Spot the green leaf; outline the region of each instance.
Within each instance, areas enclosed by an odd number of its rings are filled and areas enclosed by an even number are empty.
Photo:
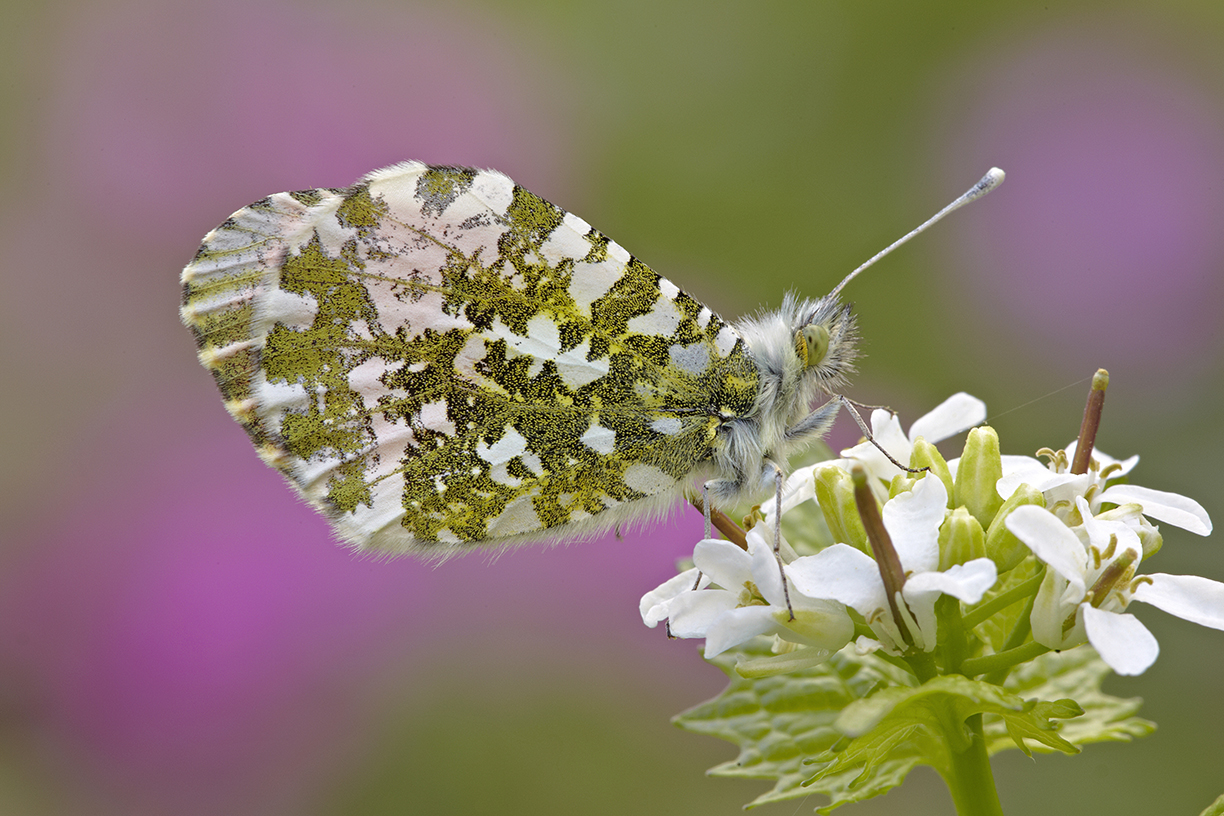
[[[857,772],[829,776],[814,785],[800,786],[814,771],[805,761],[821,754],[845,737],[833,726],[845,706],[870,694],[875,688],[912,682],[912,676],[874,656],[848,658],[844,653],[835,654],[828,662],[790,674],[753,679],[740,677],[733,668],[738,659],[758,659],[770,656],[768,639],[758,638],[711,661],[729,675],[730,683],[720,695],[677,716],[674,721],[688,731],[719,737],[739,745],[739,757],[709,770],[713,776],[773,779],[775,788],[752,801],[748,807],[823,793],[834,799],[828,809],[884,793],[902,782],[906,773],[919,761],[919,756],[901,753],[882,759],[870,785],[850,789]]]
[[[1140,698],[1121,699],[1101,692],[1101,683],[1112,671],[1089,646],[1083,646],[1060,653],[1048,653],[1017,667],[1009,676],[1005,684],[1006,690],[1022,697],[1067,698],[1074,701],[1083,711],[1082,715],[1061,724],[1060,737],[1077,746],[1106,741],[1129,741],[1153,733],[1156,723],[1134,716],[1143,702]],[[988,751],[992,754],[1015,746],[1003,722],[988,716],[983,721]],[[1064,717],[1064,714],[1048,713],[1049,717]],[[1040,745],[1035,745],[1037,751],[1047,750]]]
[[[967,750],[971,736],[965,725],[967,718],[980,713],[995,715],[1022,748],[1026,739],[1036,741],[1049,749],[1075,753],[1078,749],[1060,737],[1050,717],[1076,717],[1080,711],[1073,701],[1061,701],[1056,704],[1027,701],[997,686],[955,675],[934,678],[918,687],[896,687],[883,689],[866,698],[851,703],[837,720],[834,727],[853,739],[845,747],[837,746],[820,759],[828,763],[816,774],[816,780],[862,766],[861,776],[852,784],[856,787],[870,783],[880,767],[882,757],[892,756],[908,758],[916,754],[922,764],[930,765],[946,777],[953,772],[953,753]]]
[[[1224,816],[1224,795],[1221,795],[1199,815],[1201,816]]]
[[[873,798],[901,784],[911,768],[924,763],[943,773],[950,767],[950,750],[960,750],[958,743],[969,739],[964,720],[981,712],[987,750],[992,754],[1009,749],[1078,752],[1080,745],[1107,740],[1129,740],[1152,732],[1154,725],[1133,715],[1141,702],[1104,695],[1099,686],[1110,670],[1091,649],[1081,648],[1058,654],[1050,653],[1015,669],[1003,688],[957,675],[938,677],[918,687],[911,674],[875,656],[859,656],[847,649],[822,664],[784,675],[744,678],[734,671],[737,662],[770,658],[768,638],[758,638],[713,660],[731,678],[728,686],[719,696],[678,716],[674,722],[688,731],[724,738],[740,747],[738,758],[710,769],[713,776],[773,779],[774,788],[753,800],[748,807],[821,793],[832,801],[817,811],[825,814],[841,805]]]

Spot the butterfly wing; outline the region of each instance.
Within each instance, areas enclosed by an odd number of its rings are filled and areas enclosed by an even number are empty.
[[[277,194],[241,210],[209,235],[183,274],[183,319],[196,333],[202,363],[213,372],[229,410],[243,424],[265,461],[281,470],[309,501],[330,517],[340,537],[359,547],[442,556],[467,546],[585,535],[660,508],[709,458],[720,421],[751,412],[758,388],[758,373],[734,329],[590,226],[493,171],[439,167],[410,162],[372,173],[350,188]]]

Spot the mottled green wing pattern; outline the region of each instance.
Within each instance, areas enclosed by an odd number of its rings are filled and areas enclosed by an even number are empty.
[[[342,538],[362,548],[445,556],[466,546],[586,535],[662,508],[704,468],[721,421],[752,411],[760,377],[736,330],[587,224],[491,171],[428,166],[413,161],[372,173],[350,188],[277,194],[241,210],[208,235],[183,274],[183,320],[196,334],[201,362],[214,373],[228,409],[244,425],[264,460],[281,470],[310,502],[325,512]]]

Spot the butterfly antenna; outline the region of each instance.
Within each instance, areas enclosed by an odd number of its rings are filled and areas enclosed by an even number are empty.
[[[1005,172],[995,167],[990,169],[986,175],[971,188],[922,224],[875,255],[844,278],[832,291],[828,297],[833,298],[857,275],[891,252],[928,228],[952,212],[984,196],[1004,182]]]

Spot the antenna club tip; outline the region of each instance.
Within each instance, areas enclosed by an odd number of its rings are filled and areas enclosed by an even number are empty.
[[[1005,174],[1003,170],[997,167],[992,167],[978,183],[975,187],[975,193],[979,196],[989,192],[1003,183],[1005,179]]]

